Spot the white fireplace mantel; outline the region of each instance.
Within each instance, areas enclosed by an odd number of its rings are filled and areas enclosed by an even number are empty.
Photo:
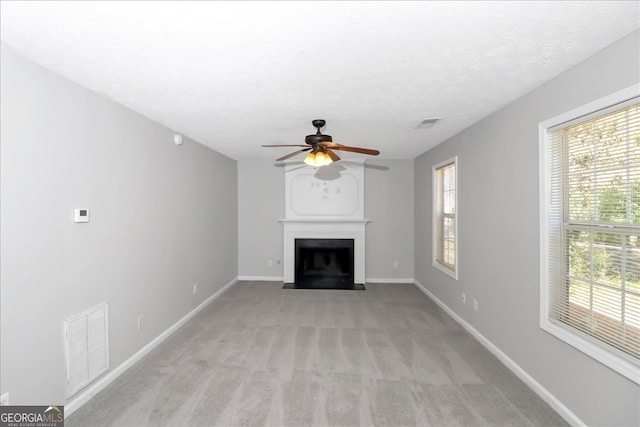
[[[345,220],[327,219],[315,220],[317,219],[306,219],[302,220],[280,220],[284,226],[284,253],[283,262],[285,283],[293,283],[295,279],[295,239],[354,239],[354,282],[360,284],[365,284],[365,225],[370,220],[357,220],[349,219]]]
[[[295,283],[295,239],[354,239],[354,283],[363,285],[365,281],[365,226],[370,221],[364,218],[364,160],[339,162],[319,168],[312,168],[295,164],[287,164],[285,171],[285,218],[278,221],[283,224],[284,234],[283,274],[285,283]]]

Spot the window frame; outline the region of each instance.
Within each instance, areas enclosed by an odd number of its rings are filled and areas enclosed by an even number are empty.
[[[539,123],[539,164],[540,250],[540,328],[636,383],[640,385],[640,363],[634,358],[592,337],[588,334],[554,321],[549,317],[550,275],[550,242],[553,236],[563,232],[564,228],[559,221],[552,221],[550,204],[551,192],[551,166],[547,161],[547,157],[552,149],[548,133],[550,129],[577,119],[600,115],[606,110],[640,96],[640,85],[637,84],[624,89]]]
[[[457,155],[432,166],[432,265],[439,270],[458,281],[459,261],[459,235],[458,231],[459,217],[458,195],[459,191],[458,172],[459,163]],[[455,206],[453,214],[443,212],[443,206],[444,186],[439,186],[439,181],[438,177],[439,171],[450,165],[454,165],[454,180],[455,184],[454,205]],[[454,265],[445,262],[440,256],[440,248],[444,246],[444,222],[445,218],[453,218],[454,222]]]

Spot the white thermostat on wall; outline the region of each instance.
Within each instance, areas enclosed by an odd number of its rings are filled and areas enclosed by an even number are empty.
[[[74,219],[76,223],[84,223],[89,222],[89,210],[84,208],[79,208],[81,209],[75,209],[74,212]]]

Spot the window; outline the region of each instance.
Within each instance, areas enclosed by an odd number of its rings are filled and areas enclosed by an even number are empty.
[[[433,245],[433,265],[456,279],[458,274],[457,249],[458,244],[457,227],[457,161],[457,157],[433,166],[433,234],[434,238]]]
[[[541,124],[541,255],[542,280],[541,305],[541,327],[640,384],[640,259],[640,102],[638,86],[626,90]]]

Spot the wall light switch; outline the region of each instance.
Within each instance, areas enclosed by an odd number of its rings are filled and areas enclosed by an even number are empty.
[[[77,209],[74,209],[74,221],[77,223],[84,223],[89,222],[89,210],[85,208],[81,208]]]

